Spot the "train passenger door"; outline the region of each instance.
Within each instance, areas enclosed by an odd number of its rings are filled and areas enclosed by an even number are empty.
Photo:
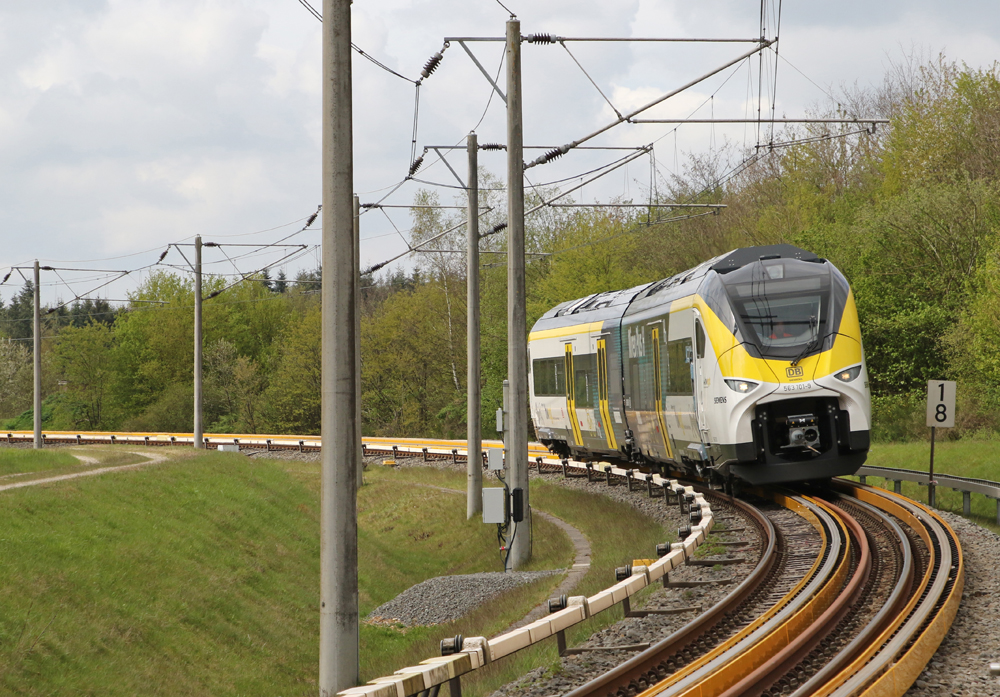
[[[607,356],[606,340],[602,338],[596,341],[598,392],[600,418],[608,448],[612,450],[617,450],[617,446],[614,431],[609,400]]]
[[[706,333],[701,319],[698,313],[694,311],[694,332],[695,354],[693,365],[693,375],[695,387],[698,426],[702,443],[707,444],[711,442],[707,415],[707,410],[711,407],[712,393],[707,376],[708,372],[706,368],[707,363],[706,356],[709,349]]]
[[[676,433],[675,440],[682,442],[677,445],[682,448],[688,443],[700,440],[698,420],[695,355],[694,338],[694,319],[692,309],[687,308],[671,313],[669,327],[669,340],[667,344],[669,369],[668,390],[665,407],[665,418],[671,426],[671,433]],[[672,427],[676,423],[676,431]]]
[[[577,414],[576,403],[575,376],[573,356],[573,348],[572,343],[565,343],[565,349],[564,360],[566,380],[567,413],[571,426],[575,446],[583,446],[583,441],[580,425],[579,415]]]
[[[663,358],[661,350],[663,339],[660,334],[660,327],[654,327],[651,331],[651,341],[653,348],[654,380],[654,390],[655,410],[658,426],[662,439],[667,459],[673,459],[673,453],[670,443],[670,437],[668,432],[664,414],[663,376]]]

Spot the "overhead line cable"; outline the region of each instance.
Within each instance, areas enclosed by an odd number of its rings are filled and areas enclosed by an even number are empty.
[[[737,64],[770,46],[774,42],[761,39],[758,46],[726,64],[690,81],[684,85],[663,95],[593,132],[542,155],[531,162],[525,164],[525,169],[549,162],[581,144],[594,138],[649,109],[732,66]]]
[[[564,40],[559,42],[562,47],[599,93],[605,101],[612,109],[617,116],[621,119],[623,118],[621,113],[604,93],[582,65],[572,53],[566,45]]]
[[[295,252],[291,252],[282,258],[255,271],[244,275],[241,280],[254,276],[285,261],[292,260],[298,256],[303,256],[314,248],[306,248]],[[211,299],[237,285],[240,281],[237,281],[221,289],[214,291],[208,295],[205,299]],[[317,245],[313,247],[319,247]]]
[[[408,82],[415,84],[419,82],[405,76],[388,67],[364,51],[351,41],[351,46],[357,53],[382,69]],[[322,14],[305,0],[298,0],[301,5],[310,12],[314,18],[321,22],[323,21]]]
[[[82,299],[86,296],[124,277],[130,273],[130,271],[121,272],[121,275],[104,283],[81,295],[77,295],[73,300],[60,303],[53,307],[47,310],[46,315],[51,314],[68,305]]]

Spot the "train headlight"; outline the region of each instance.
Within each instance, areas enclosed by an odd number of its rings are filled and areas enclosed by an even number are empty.
[[[725,382],[730,389],[740,393],[748,393],[755,389],[758,385],[758,383],[745,380],[733,379],[726,379]]]
[[[856,379],[860,374],[862,366],[858,365],[844,370],[838,371],[835,375],[836,378],[844,382],[850,382]]]

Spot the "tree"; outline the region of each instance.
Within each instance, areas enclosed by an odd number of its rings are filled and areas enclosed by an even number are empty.
[[[66,384],[66,393],[74,402],[77,425],[90,430],[99,430],[105,426],[105,408],[112,376],[112,332],[106,324],[92,321],[81,327],[70,326],[63,328],[54,349],[54,366],[60,377]]]
[[[31,407],[33,371],[30,351],[24,342],[18,342],[0,338],[0,418],[10,418]]]
[[[314,305],[296,322],[288,324],[280,340],[270,384],[265,396],[269,420],[280,432],[298,434],[316,434],[320,432],[322,383],[321,348],[321,311],[319,305]]]
[[[233,371],[234,386],[238,409],[240,430],[252,433],[258,433],[261,418],[262,398],[267,386],[267,380],[264,373],[254,361],[244,356],[239,356],[236,361]]]

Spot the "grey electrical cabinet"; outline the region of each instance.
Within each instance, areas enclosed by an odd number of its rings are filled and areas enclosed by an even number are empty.
[[[507,498],[505,488],[484,488],[482,491],[483,500],[482,515],[482,522],[488,524],[505,524],[507,517]]]
[[[487,448],[487,469],[490,471],[503,471],[505,466],[504,459],[504,453],[503,448]]]

